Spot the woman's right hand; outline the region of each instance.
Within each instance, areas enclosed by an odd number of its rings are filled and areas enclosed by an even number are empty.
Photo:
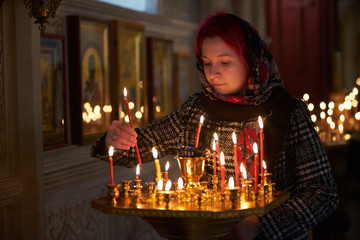
[[[112,146],[118,149],[128,150],[130,147],[134,147],[137,141],[136,136],[137,138],[137,134],[135,130],[133,129],[127,124],[120,121],[114,120],[109,127],[108,130],[105,140],[106,145],[108,148]]]

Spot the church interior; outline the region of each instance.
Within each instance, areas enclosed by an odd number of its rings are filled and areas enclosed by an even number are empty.
[[[360,85],[360,2],[356,0],[130,0],[43,0],[0,0],[0,227],[0,239],[93,239],[158,240],[164,239],[146,222],[139,217],[105,214],[91,207],[91,201],[106,194],[106,185],[109,181],[109,170],[106,162],[90,157],[90,150],[96,139],[105,133],[112,120],[119,120],[129,123],[129,115],[122,97],[127,94],[134,127],[140,127],[173,111],[192,94],[201,90],[197,72],[193,42],[195,29],[202,18],[221,8],[244,19],[253,25],[266,42],[275,58],[286,89],[294,96],[306,102],[325,147],[337,185],[340,201],[337,210],[326,220],[309,231],[312,240],[358,239],[360,218],[360,109],[357,104]],[[135,169],[114,166],[114,179],[134,179]],[[174,156],[162,156],[160,163],[170,162],[169,177],[176,179],[180,174]],[[151,181],[155,169],[154,164],[146,163],[142,168],[143,181]],[[121,2],[125,5],[114,5]]]

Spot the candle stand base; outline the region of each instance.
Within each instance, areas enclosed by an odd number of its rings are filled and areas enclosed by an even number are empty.
[[[284,202],[289,198],[289,193],[279,191],[265,201],[263,198],[259,198],[257,202],[253,200],[248,201],[244,195],[239,192],[238,197],[235,203],[233,192],[233,197],[223,195],[219,192],[215,194],[222,196],[217,200],[213,197],[211,202],[207,203],[205,202],[200,204],[195,202],[189,202],[179,199],[180,192],[166,196],[162,194],[157,194],[157,196],[162,195],[160,200],[153,197],[153,194],[143,193],[135,199],[131,196],[126,197],[121,194],[117,199],[116,205],[112,205],[111,200],[108,196],[93,200],[90,205],[95,209],[107,214],[126,215],[134,215],[139,216],[152,225],[159,235],[170,240],[175,239],[189,240],[220,239],[230,233],[238,222],[250,215],[262,215],[275,208]]]

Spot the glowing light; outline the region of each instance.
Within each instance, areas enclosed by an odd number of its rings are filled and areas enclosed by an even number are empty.
[[[325,102],[321,102],[320,104],[320,108],[323,110],[325,110],[326,106],[326,103]]]
[[[258,147],[256,141],[253,145],[253,148],[254,154],[258,154]]]
[[[129,117],[127,114],[124,119],[126,123],[129,123],[130,122]]]
[[[329,118],[328,116],[326,120],[329,125],[332,121],[332,119],[329,115]]]
[[[258,121],[260,129],[263,129],[263,121],[261,117],[262,116],[258,116]]]
[[[133,102],[129,102],[129,109],[134,109],[135,105]]]
[[[224,154],[225,153],[221,152],[220,157],[220,161],[222,166],[226,165],[225,164],[225,159]]]
[[[135,114],[135,116],[137,119],[141,119],[142,117],[142,113],[139,111],[138,110]]]
[[[212,146],[213,152],[216,152],[216,144],[214,139],[213,141],[213,145]]]
[[[242,162],[241,161],[240,170],[242,174],[244,179],[246,180],[247,178],[247,173],[245,168]]]
[[[141,106],[140,109],[141,113],[144,113],[144,106]]]
[[[320,118],[323,119],[325,119],[326,115],[325,112],[322,111],[320,114]]]
[[[345,116],[344,115],[340,115],[340,121],[344,122],[345,120]]]
[[[202,115],[201,114],[200,120],[200,124],[203,125],[204,120],[204,116]]]
[[[328,103],[328,107],[329,109],[333,109],[335,106],[334,101],[333,103],[332,101]]]
[[[330,123],[330,128],[333,129],[335,129],[335,123],[333,122]]]
[[[355,95],[358,95],[359,92],[357,88],[355,86],[352,91]]]
[[[351,139],[351,135],[349,134],[345,134],[344,137],[345,140],[347,140]]]
[[[350,110],[352,105],[351,102],[352,101],[345,101],[344,104],[344,108],[348,110]]]
[[[123,94],[125,99],[126,97],[127,99],[127,89],[124,87]]]
[[[168,171],[169,169],[169,165],[170,165],[168,160],[165,166],[165,171]]]
[[[357,112],[355,115],[355,119],[358,120],[360,120],[360,112]]]
[[[357,100],[353,100],[352,103],[352,107],[356,108],[358,105],[358,101]]]
[[[160,179],[157,184],[157,189],[158,191],[162,191],[163,187],[163,181],[164,180]]]
[[[165,187],[165,191],[170,191],[172,184],[171,180],[168,180],[166,183]]]
[[[349,95],[350,99],[350,100],[354,100],[356,96],[355,95],[352,91]]]
[[[229,189],[233,189],[234,187],[234,179],[235,178],[231,177],[230,176],[228,185]]]
[[[110,146],[108,153],[109,157],[112,157],[114,152],[114,147],[112,146]]]
[[[138,164],[136,168],[136,176],[139,176],[140,174],[140,165]]]
[[[219,141],[217,133],[215,131],[214,136],[215,141]]]
[[[308,103],[308,109],[309,111],[313,111],[314,109],[314,104],[310,103],[309,105]]]
[[[360,76],[358,79],[357,77],[356,84],[360,86]]]
[[[155,147],[152,148],[153,158],[156,159],[158,158],[158,152]]]
[[[232,135],[233,144],[236,145],[237,145],[237,140],[235,132],[233,132]]]
[[[267,166],[264,160],[262,162],[264,170],[267,170]]]
[[[97,104],[94,108],[94,112],[95,114],[99,114],[101,110],[100,106],[98,105]]]
[[[125,114],[122,110],[120,113],[120,117],[123,118],[125,117]]]
[[[343,124],[339,124],[338,127],[339,132],[342,133],[343,133],[344,128]]]
[[[332,109],[328,109],[327,112],[327,113],[330,117],[333,113],[333,110]]]
[[[303,96],[303,100],[306,101],[308,101],[310,97],[309,94],[305,93]]]
[[[179,177],[178,180],[178,189],[181,190],[183,189],[183,181],[182,177]]]
[[[156,113],[157,112],[161,112],[161,108],[158,104],[155,108]]]
[[[344,111],[344,105],[342,104],[341,103],[338,107],[339,111]]]
[[[311,117],[312,121],[315,122],[316,122],[317,118],[315,114],[312,114]]]

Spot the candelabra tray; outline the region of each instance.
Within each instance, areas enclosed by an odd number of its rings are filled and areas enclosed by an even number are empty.
[[[137,196],[127,196],[129,197],[120,196],[114,204],[109,197],[103,197],[92,201],[91,206],[95,209],[107,214],[126,215],[135,215],[140,217],[152,225],[154,229],[158,232],[160,236],[170,239],[198,240],[203,239],[219,239],[229,234],[238,222],[250,215],[262,215],[275,208],[284,202],[289,198],[289,193],[279,191],[268,197],[261,197],[254,199],[247,199],[243,196],[235,203],[228,198],[221,198],[220,194],[214,197],[208,199],[204,198],[202,199],[195,196],[193,201],[180,203],[176,200],[172,199],[168,202],[164,201],[158,201],[154,195],[144,194]]]

